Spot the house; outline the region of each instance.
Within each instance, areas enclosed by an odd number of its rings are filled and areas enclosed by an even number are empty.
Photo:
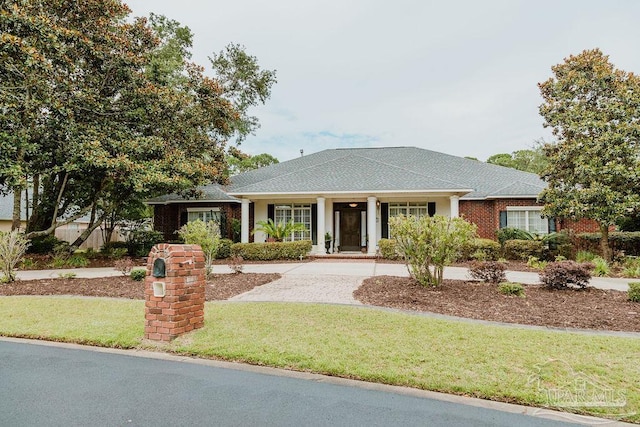
[[[389,237],[388,219],[397,215],[442,215],[450,217],[461,216],[477,225],[480,237],[495,239],[495,230],[506,226],[519,228],[538,233],[546,233],[568,227],[581,231],[597,231],[596,226],[588,221],[573,223],[543,218],[540,214],[542,207],[536,198],[546,184],[534,174],[414,147],[389,147],[385,148],[364,148],[330,149],[233,176],[226,187],[212,185],[200,188],[203,194],[198,200],[171,195],[149,200],[155,211],[155,228],[163,232],[166,239],[175,239],[175,230],[191,219],[225,219],[224,236],[229,234],[229,217],[241,220],[241,242],[265,242],[267,236],[260,232],[252,233],[257,222],[271,218],[276,222],[293,220],[306,226],[306,231],[291,236],[292,240],[312,239],[316,253],[322,252],[325,232],[332,234],[334,251],[364,251],[375,255],[379,239]]]

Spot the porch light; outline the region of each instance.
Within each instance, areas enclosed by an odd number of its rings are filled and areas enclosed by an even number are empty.
[[[353,208],[357,207],[358,204],[356,203],[350,203],[349,206]]]

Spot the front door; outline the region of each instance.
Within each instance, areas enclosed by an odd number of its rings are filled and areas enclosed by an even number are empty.
[[[340,217],[340,251],[359,251],[361,248],[361,214],[360,210],[354,209],[349,210],[342,210]]]

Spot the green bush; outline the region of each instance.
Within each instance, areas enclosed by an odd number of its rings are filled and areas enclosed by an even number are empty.
[[[532,256],[531,255],[527,261],[527,265],[528,267],[541,270],[545,268],[547,264],[547,261],[542,261],[537,258],[537,257]],[[561,259],[556,259],[556,261],[563,261],[562,257],[559,258]]]
[[[239,256],[246,260],[258,260],[262,261],[284,259],[299,259],[306,256],[312,249],[312,241],[308,240],[302,240],[304,241],[286,242],[254,243],[236,243],[231,246],[231,255],[234,257]]]
[[[516,239],[506,241],[503,248],[504,257],[510,260],[528,260],[531,256],[541,259],[544,254],[544,242],[533,240],[520,240]]]
[[[640,256],[640,232],[611,232],[609,235],[609,242],[613,253],[622,252],[626,255]],[[581,233],[576,236],[576,243],[579,249],[586,250],[599,254],[600,252],[600,245],[601,233]]]
[[[479,261],[494,261],[499,258],[501,249],[500,243],[490,239],[476,238],[471,241],[463,248],[462,257],[463,260],[468,260],[473,259]]]
[[[6,232],[0,232],[0,272],[2,273],[1,282],[12,282],[16,279],[15,268],[24,255],[29,245],[29,241],[25,238],[23,233],[17,230]]]
[[[154,245],[163,241],[164,239],[162,233],[154,230],[134,230],[129,235],[126,244],[127,249],[130,256],[141,257],[148,255]]]
[[[47,235],[45,236],[37,237],[30,240],[30,245],[28,249],[27,253],[38,254],[48,254],[53,253],[54,249],[61,241],[53,235]]]
[[[499,283],[498,290],[501,294],[510,296],[512,295],[522,297],[524,297],[524,288],[521,284],[517,283],[507,282]]]
[[[610,268],[607,262],[607,261],[600,257],[595,257],[592,261],[592,262],[594,266],[593,274],[598,277],[607,276],[610,274]]]
[[[398,254],[397,250],[397,246],[395,240],[391,239],[380,239],[378,244],[380,253],[383,259],[396,260],[402,259],[400,255]]]
[[[146,270],[140,269],[132,269],[130,273],[130,277],[135,281],[141,281],[145,279],[146,275]]]
[[[640,258],[634,257],[625,257],[623,264],[624,269],[623,272],[624,277],[640,278]]]
[[[580,250],[576,252],[575,261],[581,263],[588,262],[592,262],[597,255],[595,253],[588,251],[584,250]]]
[[[511,240],[518,240],[523,239],[523,235],[522,230],[515,228],[510,227],[507,227],[496,230],[496,237],[500,245],[504,246],[505,242]]]
[[[75,254],[73,255],[67,259],[66,264],[71,267],[79,268],[83,268],[87,266],[89,263],[89,261],[84,255],[80,254]]]
[[[628,295],[628,299],[633,302],[640,302],[640,282],[630,282],[629,285]]]
[[[230,257],[231,255],[231,246],[233,245],[233,241],[229,239],[220,239],[218,248],[216,256],[217,259],[226,259]]]

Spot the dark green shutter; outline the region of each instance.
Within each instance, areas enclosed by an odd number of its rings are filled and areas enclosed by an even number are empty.
[[[499,228],[503,228],[507,227],[507,211],[500,211],[499,216]]]
[[[556,232],[557,228],[556,226],[556,222],[555,218],[549,218],[548,221],[548,225],[549,233],[551,233]]]
[[[381,230],[382,238],[388,239],[389,235],[388,230],[388,226],[389,212],[388,203],[381,203]]]
[[[267,214],[267,218],[272,220],[275,221],[275,205],[273,204],[268,204],[268,206],[267,210],[268,210]]]
[[[186,224],[187,224],[188,220],[188,213],[187,211],[183,211],[180,215],[180,227],[181,227]]]
[[[312,241],[315,246],[316,245],[318,240],[317,231],[317,204],[312,204],[311,207],[311,225],[312,231],[311,229]]]
[[[427,206],[428,210],[428,213],[429,217],[433,217],[436,213],[436,203],[434,202],[428,202]]]

